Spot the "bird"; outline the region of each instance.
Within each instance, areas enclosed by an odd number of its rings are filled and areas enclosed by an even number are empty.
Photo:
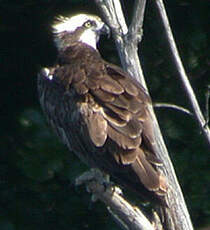
[[[97,168],[103,172],[111,176],[116,183],[123,187],[135,192],[141,199],[151,202],[159,203],[163,200],[168,188],[166,178],[157,169],[162,163],[158,158],[154,147],[155,141],[152,118],[149,112],[149,107],[151,104],[151,99],[144,87],[125,71],[120,67],[104,60],[98,50],[97,46],[101,35],[110,33],[110,28],[103,22],[101,18],[95,15],[87,14],[83,13],[67,17],[59,16],[52,26],[55,45],[58,51],[57,57],[55,63],[49,67],[43,67],[38,75],[38,93],[41,106],[48,121],[64,144],[86,164],[91,168]]]

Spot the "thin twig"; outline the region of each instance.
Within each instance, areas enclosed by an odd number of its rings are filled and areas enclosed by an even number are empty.
[[[193,116],[193,115],[189,110],[185,108],[174,104],[164,103],[153,103],[153,107],[158,108],[164,108],[162,107],[166,108],[170,108],[175,109],[179,111],[183,112],[189,115]]]
[[[205,111],[205,116],[206,122],[205,126],[207,126],[209,122],[209,106],[210,92],[210,85],[208,85],[207,88],[205,96],[206,96],[206,104],[205,108],[206,106]]]
[[[167,39],[169,43],[172,55],[178,72],[188,97],[192,107],[194,113],[198,123],[208,142],[210,145],[210,130],[205,120],[198,103],[195,95],[189,81],[182,63],[176,46],[170,26],[166,12],[164,5],[162,0],[156,0],[155,2],[162,20],[165,30]]]

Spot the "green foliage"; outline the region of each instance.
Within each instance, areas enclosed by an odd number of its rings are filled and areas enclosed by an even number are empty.
[[[89,196],[83,187],[74,188],[74,179],[87,169],[57,138],[47,124],[39,106],[36,88],[36,75],[41,66],[52,64],[55,59],[56,51],[52,41],[51,24],[55,15],[73,13],[80,11],[99,14],[95,4],[85,0],[47,0],[41,1],[29,0],[18,1],[10,0],[1,0],[0,5],[0,75],[1,85],[0,96],[1,100],[0,107],[0,230],[15,230],[57,229],[64,230],[71,229],[75,230],[86,229],[117,229],[115,225],[102,203],[92,204]],[[209,154],[208,147],[195,122],[191,117],[176,111],[162,108],[156,110],[160,125],[188,205],[193,222],[197,227],[209,223],[210,211],[210,191]],[[209,82],[209,36],[207,32],[209,28],[209,13],[207,9],[207,1],[177,1],[166,1],[167,10],[176,41],[189,77],[203,110],[205,109],[205,88]],[[162,28],[152,4],[148,1],[144,25],[144,36],[140,48],[140,57],[153,100],[157,102],[167,102],[189,107],[185,94],[178,80],[176,70],[171,59]],[[100,43],[100,49],[104,58],[112,62],[120,63],[113,42],[105,38]],[[130,1],[123,1],[127,20],[131,18],[132,7]]]

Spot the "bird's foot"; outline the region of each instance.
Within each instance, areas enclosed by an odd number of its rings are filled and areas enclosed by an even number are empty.
[[[84,173],[75,180],[75,185],[80,185],[85,184],[86,186],[87,191],[92,194],[91,200],[94,202],[97,201],[99,193],[106,192],[113,194],[115,192],[121,195],[122,193],[121,189],[119,187],[115,186],[113,182],[110,182],[110,178],[108,174],[106,174],[100,170],[96,168],[92,168],[91,170]]]

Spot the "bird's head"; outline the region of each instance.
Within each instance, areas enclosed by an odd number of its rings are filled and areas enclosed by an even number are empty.
[[[74,42],[83,42],[96,49],[96,45],[99,39],[100,35],[104,33],[109,34],[110,30],[108,26],[101,20],[101,18],[95,15],[85,14],[80,14],[70,17],[58,17],[58,20],[53,26],[54,31],[55,35],[55,41],[58,48],[64,48]]]

